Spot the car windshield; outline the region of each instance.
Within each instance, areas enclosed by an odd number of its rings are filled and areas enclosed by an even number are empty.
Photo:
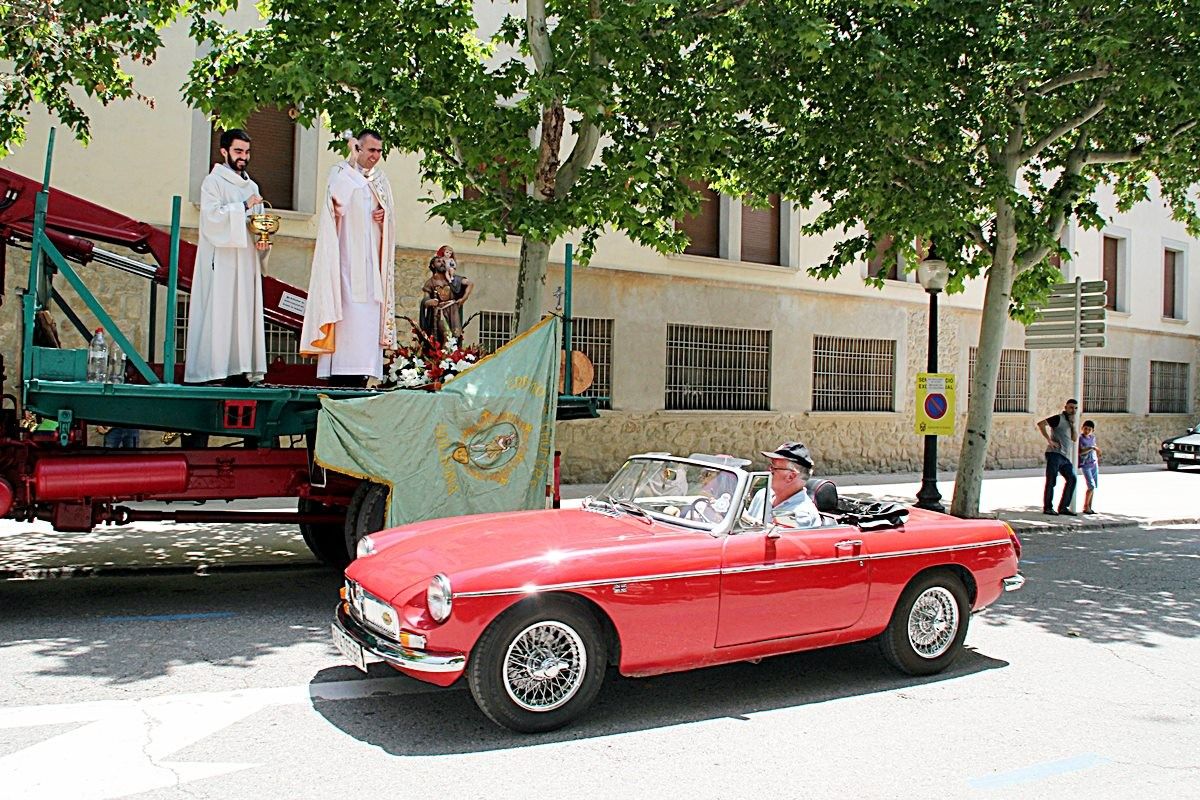
[[[638,458],[627,462],[595,498],[595,502],[619,505],[630,504],[657,517],[677,519],[699,524],[709,529],[724,521],[733,505],[738,486],[738,473],[717,465],[689,463],[672,459]]]

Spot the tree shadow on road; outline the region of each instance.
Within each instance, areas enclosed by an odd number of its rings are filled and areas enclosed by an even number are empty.
[[[450,688],[356,700],[314,701],[315,710],[348,735],[396,755],[415,756],[472,753],[592,738],[724,718],[746,719],[749,715],[959,679],[1008,665],[967,648],[946,673],[920,678],[901,675],[885,665],[873,641],[822,650],[767,659],[758,664],[741,663],[649,678],[623,678],[611,669],[594,705],[576,722],[562,730],[536,735],[518,734],[495,725],[476,708],[462,680]],[[313,685],[332,679],[328,669],[314,677]]]
[[[1200,530],[1193,528],[1137,528],[1073,530],[1061,528],[1022,535],[1024,550],[1020,568],[1028,580],[1022,591],[1002,597],[987,613],[987,624],[1002,625],[1016,621],[1030,622],[1054,634],[1079,638],[1098,643],[1130,643],[1151,647],[1157,646],[1156,638],[1163,635],[1187,638],[1200,637],[1200,587],[1195,579],[1200,562]]]

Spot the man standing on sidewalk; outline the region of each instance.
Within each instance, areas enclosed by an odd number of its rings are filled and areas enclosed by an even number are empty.
[[[1053,497],[1057,476],[1061,474],[1066,481],[1058,507],[1057,514],[1072,515],[1076,514],[1070,508],[1076,484],[1076,479],[1069,455],[1076,439],[1075,416],[1078,404],[1076,399],[1069,399],[1065,404],[1063,412],[1049,417],[1036,423],[1037,428],[1047,442],[1045,484],[1043,500],[1043,514],[1054,515]]]

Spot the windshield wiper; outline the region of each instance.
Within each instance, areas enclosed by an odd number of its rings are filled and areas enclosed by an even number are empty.
[[[610,496],[608,499],[613,501],[616,507],[645,520],[649,523],[653,521],[649,513],[644,509],[632,502],[627,500],[614,500]]]

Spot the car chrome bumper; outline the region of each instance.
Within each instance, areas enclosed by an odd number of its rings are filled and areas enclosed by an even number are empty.
[[[407,648],[378,636],[371,632],[346,613],[343,604],[339,603],[336,608],[335,624],[343,632],[362,647],[366,653],[395,667],[421,672],[438,673],[461,672],[465,666],[466,656],[459,653],[433,654]]]
[[[1003,589],[1007,592],[1015,591],[1021,588],[1024,584],[1026,580],[1022,575],[1018,574],[1013,576],[1005,578],[1002,581]]]

